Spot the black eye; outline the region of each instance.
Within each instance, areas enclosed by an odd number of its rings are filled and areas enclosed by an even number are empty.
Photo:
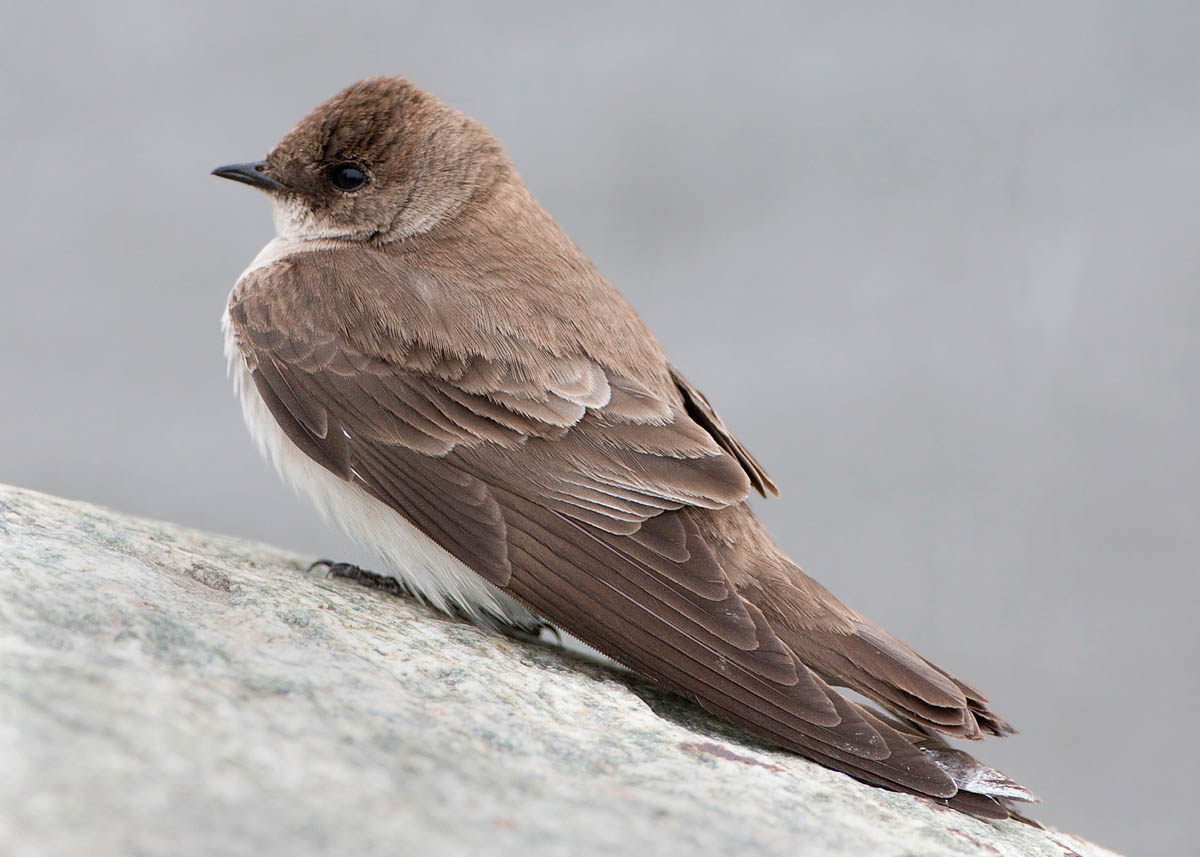
[[[367,175],[361,168],[354,164],[348,163],[334,165],[328,169],[328,175],[330,182],[338,189],[345,192],[357,190],[367,183]]]

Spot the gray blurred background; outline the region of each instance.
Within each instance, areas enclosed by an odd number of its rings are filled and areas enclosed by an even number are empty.
[[[117,2],[10,6],[0,15],[3,301],[0,317],[0,480],[338,558],[370,559],[319,524],[316,513],[288,492],[252,449],[224,373],[218,318],[236,276],[273,232],[265,198],[207,174],[217,164],[258,158],[312,106],[361,76],[401,72],[489,125],[503,139],[534,193],[645,317],[674,358],[777,479],[784,497],[757,505],[786,550],[846,601],[987,693],[1023,735],[970,748],[1045,796],[1038,817],[1120,850],[1146,855],[1196,854],[1194,709],[1200,700],[1198,597],[1200,233],[1200,19],[1196,4],[1106,3],[903,4],[845,3],[614,5],[358,2],[349,5]]]

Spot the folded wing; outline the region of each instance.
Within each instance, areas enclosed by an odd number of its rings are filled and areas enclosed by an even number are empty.
[[[1008,811],[991,799],[961,792],[955,776],[910,734],[842,697],[828,685],[844,672],[838,662],[803,651],[796,637],[778,633],[770,616],[733,583],[703,518],[740,505],[751,489],[775,491],[767,474],[726,429],[702,395],[677,373],[660,373],[675,383],[664,388],[613,370],[601,357],[558,343],[552,348],[514,340],[505,355],[459,350],[424,327],[403,328],[404,307],[397,307],[386,330],[366,330],[324,298],[317,268],[300,257],[248,274],[229,307],[233,332],[257,389],[288,437],[314,461],[388,505],[471,569],[596,648],[737,723],[825,764],[872,783],[931,796],[982,814],[1004,817]],[[409,300],[404,270],[396,270],[395,301]],[[843,618],[816,633],[845,636]],[[914,702],[899,713],[921,713]]]

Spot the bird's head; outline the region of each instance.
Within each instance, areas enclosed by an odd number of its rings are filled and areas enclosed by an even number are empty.
[[[306,115],[270,152],[264,161],[229,165],[215,169],[213,174],[257,187],[271,196],[278,235],[290,240],[339,239],[388,243],[426,232],[454,216],[512,174],[512,166],[496,138],[476,122],[400,77],[374,77],[351,85]]]

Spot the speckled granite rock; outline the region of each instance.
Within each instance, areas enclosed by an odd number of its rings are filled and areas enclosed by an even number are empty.
[[[1101,855],[1110,853],[1072,837],[1015,823],[989,824],[907,797],[868,787],[790,755],[759,746],[640,680],[549,647],[521,644],[451,621],[412,603],[303,573],[310,560],[260,545],[124,516],[99,508],[0,485],[0,854],[18,857],[137,855],[642,855]]]

